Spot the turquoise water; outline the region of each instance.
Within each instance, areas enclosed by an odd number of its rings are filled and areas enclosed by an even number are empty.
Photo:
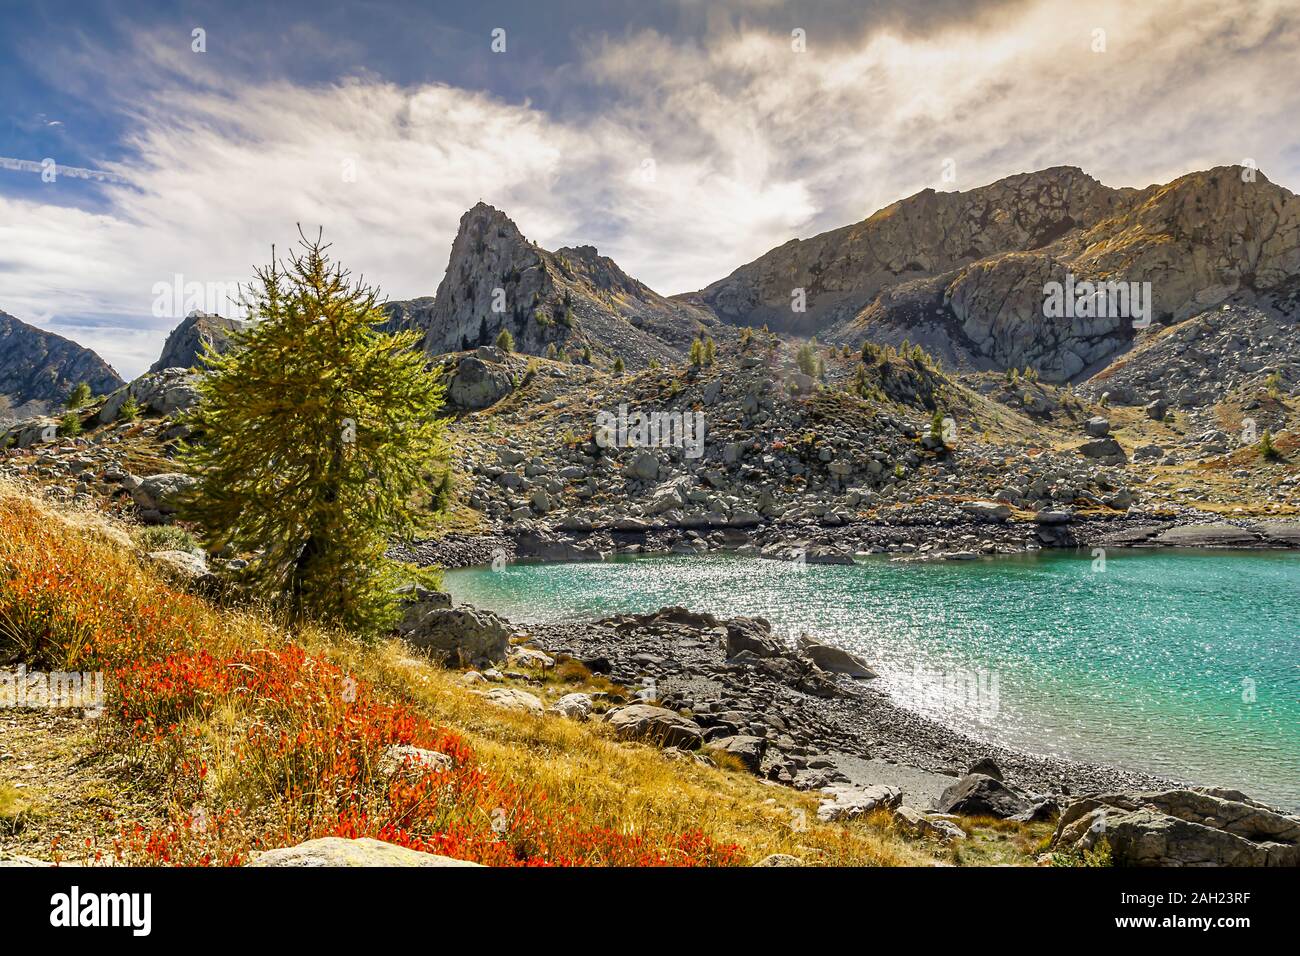
[[[1111,551],[1101,568],[1089,554],[1054,554],[947,563],[902,564],[872,557],[851,567],[813,566],[732,556],[658,557],[595,563],[509,565],[501,571],[470,569],[447,572],[447,585],[456,600],[487,607],[520,621],[582,619],[676,604],[721,615],[762,615],[783,633],[807,632],[860,653],[882,674],[879,684],[907,706],[979,737],[1039,753],[1110,764],[1203,783],[1232,786],[1288,808],[1300,806],[1300,554],[1280,552]]]

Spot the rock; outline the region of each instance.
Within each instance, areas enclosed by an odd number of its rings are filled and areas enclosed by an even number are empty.
[[[542,702],[538,697],[528,692],[513,688],[494,688],[485,693],[486,699],[494,705],[507,709],[523,711],[534,714],[541,715],[544,709]]]
[[[990,777],[998,781],[1003,781],[1003,775],[997,764],[992,758],[984,757],[974,762],[967,770],[967,774],[978,774]]]
[[[197,484],[197,479],[183,473],[161,473],[144,478],[139,486],[131,490],[130,494],[136,505],[143,511],[153,511],[163,514],[175,513],[184,494]]]
[[[128,397],[133,398],[142,412],[170,416],[187,410],[199,402],[199,394],[197,389],[198,375],[187,368],[169,367],[146,373],[108,396],[97,416],[99,423],[106,424],[119,419],[121,408]]]
[[[168,577],[177,582],[188,585],[207,581],[213,577],[207,564],[203,557],[192,552],[179,550],[167,550],[147,553],[148,560],[159,566]]]
[[[264,867],[356,867],[365,866],[388,867],[478,867],[476,863],[418,851],[369,838],[349,839],[338,837],[322,837],[290,847],[274,849],[253,854],[249,866]]]
[[[1213,523],[1209,524],[1182,526],[1171,528],[1161,533],[1151,540],[1157,544],[1174,547],[1205,548],[1252,548],[1259,545],[1259,540],[1254,534],[1226,523]]]
[[[864,787],[838,785],[826,788],[822,791],[826,796],[818,807],[817,816],[825,822],[835,822],[865,816],[878,809],[888,809],[898,806],[902,799],[902,792],[897,787],[877,784]]]
[[[378,771],[381,776],[393,776],[399,774],[414,777],[419,777],[428,772],[437,773],[449,772],[452,768],[452,758],[439,752],[408,745],[392,745],[386,749],[378,765]]]
[[[652,741],[662,746],[693,750],[699,749],[703,743],[703,732],[697,723],[671,710],[648,704],[634,704],[610,712],[608,719],[618,736],[625,739],[642,739]]]
[[[912,836],[934,838],[946,843],[967,838],[967,833],[951,821],[938,817],[927,816],[923,811],[906,805],[899,805],[890,812],[898,827]]]
[[[705,748],[709,751],[721,751],[739,758],[750,772],[758,773],[768,745],[766,738],[747,735],[733,735],[711,740]]]
[[[1036,512],[1034,518],[1035,524],[1053,526],[1068,524],[1073,518],[1073,512],[1067,509],[1046,509]]]
[[[1106,418],[1099,416],[1094,416],[1086,421],[1085,426],[1085,430],[1088,435],[1097,438],[1103,438],[1109,435],[1111,424]]]
[[[1075,450],[1080,454],[1090,459],[1110,461],[1122,461],[1126,459],[1125,453],[1116,439],[1108,437],[1092,440],[1081,445]]]
[[[246,328],[248,324],[242,320],[194,311],[182,320],[168,335],[159,359],[147,371],[155,374],[171,368],[191,369],[200,367],[202,355],[209,349],[218,354],[225,353],[233,345],[236,333]]]
[[[479,667],[486,663],[498,663],[504,661],[508,650],[511,628],[508,622],[494,613],[466,606],[452,609],[434,606],[418,605],[408,611],[399,627],[399,633],[406,641],[427,652],[444,664],[465,667]]]
[[[842,674],[861,679],[874,679],[878,676],[863,659],[851,653],[836,647],[816,642],[805,634],[800,636],[798,647],[799,653],[824,671]]]
[[[771,632],[770,624],[763,618],[736,617],[726,621],[725,655],[730,660],[745,650],[760,658],[775,657],[785,650]]]
[[[979,520],[990,522],[1004,522],[1011,516],[1011,508],[1005,504],[994,501],[969,501],[960,503],[961,510],[967,514]]]
[[[513,389],[513,379],[508,369],[495,363],[491,364],[475,356],[463,356],[457,362],[451,375],[446,394],[450,404],[462,410],[477,410],[489,407],[510,394]]]
[[[798,858],[788,854],[774,853],[764,858],[754,865],[758,867],[798,867],[804,865]]]
[[[645,481],[654,481],[658,479],[659,473],[659,462],[657,456],[651,451],[647,449],[637,449],[630,457],[624,471],[630,477]]]
[[[594,706],[592,697],[588,694],[582,693],[570,693],[560,698],[548,709],[552,712],[574,720],[586,720],[592,712]]]
[[[1260,535],[1272,545],[1293,548],[1300,547],[1300,522],[1268,521],[1253,525],[1251,530]]]
[[[1168,403],[1162,399],[1156,399],[1145,406],[1144,410],[1148,418],[1159,421],[1165,419],[1168,408]]]
[[[851,565],[855,563],[852,553],[831,545],[814,544],[806,548],[804,552],[804,559],[807,564],[824,565]]]
[[[1237,791],[1208,788],[1190,788],[1140,793],[1093,794],[1076,799],[1063,810],[1050,846],[1054,849],[1089,849],[1102,835],[1109,841],[1117,864],[1139,866],[1300,866],[1300,820],[1256,803]]]
[[[508,654],[508,661],[511,665],[528,669],[536,669],[545,670],[555,666],[555,659],[540,650],[524,647],[512,647]]]
[[[1029,801],[1006,786],[1002,781],[982,774],[972,773],[962,777],[945,789],[934,805],[942,812],[974,816],[990,816],[998,818],[1007,818],[1030,808]]]

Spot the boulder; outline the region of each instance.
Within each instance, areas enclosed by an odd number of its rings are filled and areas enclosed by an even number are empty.
[[[544,708],[541,700],[531,693],[514,688],[495,688],[485,693],[486,699],[493,704],[506,709],[517,710],[539,715],[543,713]]]
[[[1076,799],[1063,810],[1051,843],[1052,849],[1089,848],[1103,835],[1109,841],[1117,864],[1138,866],[1300,866],[1300,817],[1285,814],[1255,802],[1236,791],[1210,788],[1181,788],[1155,792],[1095,794]]]
[[[826,823],[852,819],[867,815],[878,809],[890,809],[899,805],[903,799],[900,788],[879,784],[869,786],[837,785],[823,789],[824,798],[818,807],[817,816]]]
[[[998,781],[1003,781],[1003,775],[999,767],[993,759],[988,757],[984,757],[974,762],[967,770],[967,775],[978,774],[990,777]]]
[[[975,519],[990,522],[1004,522],[1011,516],[1011,509],[1008,505],[995,501],[968,501],[961,504],[961,510]]]
[[[400,774],[417,778],[428,772],[437,773],[449,772],[452,767],[452,758],[439,752],[408,745],[392,745],[386,749],[378,765],[379,775],[387,777]]]
[[[798,867],[804,865],[798,858],[788,854],[775,853],[767,856],[754,865],[757,867]]]
[[[785,652],[779,640],[772,635],[769,622],[762,618],[735,617],[726,621],[725,655],[729,659],[746,650],[759,658],[774,657]]]
[[[98,422],[106,424],[117,420],[128,397],[133,398],[142,411],[165,416],[173,415],[187,410],[198,402],[199,394],[197,389],[198,375],[187,368],[169,367],[146,373],[108,396],[97,415]]]
[[[635,704],[610,712],[608,719],[618,736],[625,739],[640,739],[652,741],[666,747],[694,750],[703,745],[703,731],[697,723],[669,709],[648,704]]]
[[[712,740],[707,745],[707,751],[721,751],[736,757],[742,761],[747,769],[754,773],[758,773],[768,744],[766,738],[747,735],[733,735]]]
[[[480,864],[439,855],[422,852],[369,838],[349,839],[338,837],[323,837],[292,846],[254,853],[249,866],[264,867],[361,867],[365,866],[386,867],[476,867]]]
[[[813,640],[806,633],[799,637],[798,648],[799,654],[824,671],[842,674],[861,679],[874,679],[878,676],[863,659],[842,649]]]
[[[962,777],[946,788],[936,802],[935,807],[942,812],[974,816],[990,816],[998,818],[1007,818],[1027,810],[1031,805],[1029,800],[1012,790],[1000,780],[980,773],[971,773]]]
[[[161,473],[143,478],[138,486],[130,490],[130,494],[137,507],[144,511],[153,511],[163,515],[175,513],[184,494],[197,484],[197,479],[182,473]]]
[[[1103,438],[1109,435],[1111,426],[1109,421],[1105,418],[1101,416],[1094,416],[1086,421],[1085,426],[1085,430],[1088,435],[1097,438]]]
[[[1151,539],[1157,544],[1174,547],[1207,548],[1252,548],[1258,546],[1260,541],[1254,534],[1227,523],[1213,523],[1207,524],[1173,527]]]
[[[399,627],[399,634],[407,641],[445,664],[463,667],[478,667],[486,663],[503,662],[509,649],[510,625],[506,620],[491,612],[470,607],[448,608],[418,604],[408,610]]]
[[[583,693],[570,693],[560,698],[548,709],[552,712],[574,720],[586,720],[590,715],[593,709],[593,700],[590,695]]]
[[[892,809],[891,814],[896,825],[905,832],[915,837],[933,838],[946,843],[967,838],[967,833],[950,820],[928,815],[924,811],[905,805],[900,805]]]
[[[513,389],[513,378],[507,368],[501,365],[490,363],[476,356],[463,356],[457,363],[451,375],[447,390],[447,397],[450,404],[459,409],[469,411],[481,409],[491,406],[511,393]]]
[[[176,550],[165,550],[147,553],[147,558],[157,566],[167,577],[183,585],[191,585],[210,582],[214,578],[204,558],[190,551]]]
[[[1108,437],[1095,439],[1078,446],[1076,451],[1084,457],[1096,460],[1113,461],[1124,461],[1126,457],[1122,447],[1115,438]]]
[[[815,544],[807,547],[803,553],[804,560],[807,564],[826,565],[851,565],[855,563],[851,552],[831,545]]]
[[[660,467],[658,458],[653,452],[647,449],[638,449],[630,456],[625,468],[625,473],[630,477],[644,481],[654,481],[658,479]]]

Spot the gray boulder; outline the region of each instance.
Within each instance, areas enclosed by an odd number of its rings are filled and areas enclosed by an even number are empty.
[[[162,473],[143,478],[138,486],[131,488],[130,493],[135,504],[143,511],[150,511],[165,515],[175,512],[183,495],[197,484],[197,479],[182,473]]]
[[[398,629],[404,639],[449,666],[476,667],[504,661],[509,648],[509,639],[512,631],[508,622],[492,612],[469,607],[447,608],[420,604],[408,609]]]
[[[1029,809],[1031,805],[1029,800],[1012,790],[1000,780],[978,773],[971,773],[961,778],[946,788],[936,802],[935,807],[942,812],[974,816],[990,816],[998,818],[1007,818]]]
[[[513,378],[509,371],[503,366],[487,362],[476,356],[465,356],[460,358],[451,374],[447,390],[448,402],[459,409],[470,411],[489,407],[510,394],[514,387]]]
[[[703,731],[696,722],[665,708],[647,704],[634,704],[611,712],[607,718],[618,736],[625,739],[638,739],[652,741],[662,746],[693,750],[699,749],[703,743]]]
[[[863,659],[845,650],[813,640],[806,633],[799,637],[798,648],[800,655],[810,661],[822,670],[832,673],[844,674],[852,677],[864,679],[873,679],[879,676]]]

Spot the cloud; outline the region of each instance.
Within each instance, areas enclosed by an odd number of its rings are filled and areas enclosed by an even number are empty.
[[[1300,87],[1285,81],[1300,50],[1296,17],[1280,2],[1225,6],[1208,2],[1075,4],[1038,0],[921,21],[901,15],[833,34],[810,28],[805,51],[797,53],[776,4],[765,5],[761,22],[711,17],[708,29],[688,36],[646,31],[586,43],[582,61],[548,79],[583,86],[600,108],[563,114],[446,84],[400,86],[372,73],[309,85],[222,68],[146,36],[116,106],[131,116],[130,163],[105,166],[131,180],[129,185],[104,185],[105,211],[79,209],[52,183],[49,200],[0,198],[0,308],[92,345],[128,377],[149,365],[178,316],[151,314],[158,282],[236,282],[296,238],[295,223],[323,227],[339,258],[395,298],[432,294],[442,276],[460,215],[480,198],[506,211],[529,237],[548,247],[593,242],[631,273],[665,294],[699,288],[788,239],[860,220],[881,206],[923,188],[967,189],[1006,175],[1057,164],[1078,165],[1110,185],[1147,185],[1196,169],[1253,158],[1270,177],[1289,185],[1299,174],[1289,119],[1300,109]],[[104,69],[103,61],[81,53],[82,70]],[[1105,30],[1105,52],[1093,52],[1098,30]],[[957,179],[942,179],[949,158]]]

